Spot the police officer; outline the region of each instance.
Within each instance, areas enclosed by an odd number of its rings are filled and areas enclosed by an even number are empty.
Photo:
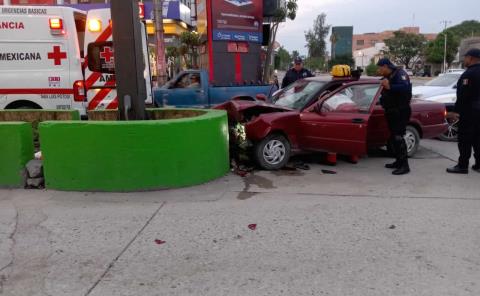
[[[298,57],[294,59],[294,66],[289,70],[287,72],[282,82],[282,86],[280,87],[284,88],[298,80],[302,79],[315,76],[308,70],[303,67],[303,62],[302,58]]]
[[[480,173],[480,49],[476,48],[468,51],[465,56],[464,60],[464,64],[467,69],[460,78],[457,84],[457,99],[454,112],[450,113],[449,117],[455,120],[459,119],[458,141],[458,146],[460,154],[459,160],[456,166],[447,169],[447,173],[468,174],[469,168],[469,161],[471,157],[473,146],[474,156],[476,161],[472,169]]]
[[[395,162],[385,165],[386,168],[395,169],[392,175],[399,175],[408,174],[410,170],[408,162],[408,155],[407,146],[404,137],[406,133],[406,128],[411,116],[411,109],[410,104],[412,96],[412,86],[408,75],[404,70],[397,67],[387,58],[383,58],[377,63],[379,74],[384,77],[380,83],[383,88],[380,102],[385,111],[385,114],[391,136],[389,141],[392,147],[396,158]]]

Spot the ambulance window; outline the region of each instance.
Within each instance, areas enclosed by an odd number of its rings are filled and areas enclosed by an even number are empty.
[[[78,40],[81,56],[82,57],[84,57],[84,53],[83,55],[84,49],[85,32],[86,26],[86,18],[83,14],[75,13],[74,18],[75,16],[75,24],[77,32]]]

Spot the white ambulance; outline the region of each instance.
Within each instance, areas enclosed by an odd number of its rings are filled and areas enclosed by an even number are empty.
[[[86,22],[86,12],[66,7],[52,6],[0,6],[0,109],[76,109],[85,116],[86,99],[83,70],[83,53]]]
[[[115,87],[115,74],[104,74],[97,72],[92,72],[88,67],[88,57],[85,57],[85,84],[87,92],[87,111],[93,110],[116,109],[118,105],[117,93]],[[87,23],[86,27],[84,51],[86,55],[88,51],[88,46],[90,43],[112,41],[112,26],[110,9],[100,9],[90,10],[87,15]],[[145,104],[153,104],[152,93],[152,88],[150,66],[147,45],[147,36],[145,26],[142,22],[142,41],[144,65],[144,77],[146,82],[147,96]],[[113,65],[114,61],[114,48],[109,47],[105,47],[100,56],[104,63]]]

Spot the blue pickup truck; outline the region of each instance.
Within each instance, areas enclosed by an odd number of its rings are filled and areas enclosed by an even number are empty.
[[[255,100],[258,94],[262,94],[268,97],[272,93],[277,90],[275,86],[271,85],[264,85],[251,83],[247,83],[240,85],[218,86],[209,84],[208,73],[204,70],[188,70],[178,74],[178,75],[163,86],[153,90],[153,95],[156,106],[163,107],[198,108],[208,108],[225,102],[234,98],[238,98]]]

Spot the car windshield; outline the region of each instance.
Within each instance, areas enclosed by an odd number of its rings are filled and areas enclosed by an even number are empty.
[[[457,82],[461,75],[461,73],[457,74],[446,74],[437,78],[432,80],[424,85],[428,86],[445,87],[447,87],[451,86]]]
[[[287,87],[275,96],[274,96],[272,100],[275,105],[277,105],[298,110],[302,108],[323,88],[326,83],[317,81],[300,80],[294,83]]]

